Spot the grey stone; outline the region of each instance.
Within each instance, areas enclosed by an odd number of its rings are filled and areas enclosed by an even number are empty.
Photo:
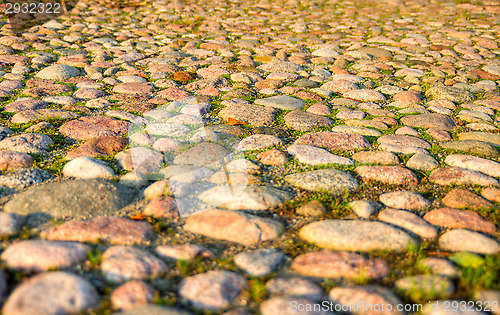
[[[299,233],[302,238],[320,247],[338,250],[361,251],[383,250],[404,251],[408,249],[409,244],[417,245],[418,241],[401,230],[384,223],[380,222],[353,220],[325,220],[311,223],[303,227]]]
[[[308,280],[296,277],[290,278],[274,278],[270,280],[266,283],[266,290],[272,295],[284,295],[300,297],[313,300],[318,300],[323,297],[324,293],[321,287],[313,282]]]
[[[313,129],[317,127],[329,126],[333,125],[333,121],[330,118],[298,110],[295,110],[288,113],[284,116],[284,120],[287,127],[292,128],[296,130],[303,131],[308,131]]]
[[[300,110],[305,104],[305,102],[297,98],[292,97],[284,95],[280,96],[276,96],[260,99],[255,100],[255,104],[281,109],[288,110]]]
[[[38,314],[42,315],[57,314],[77,314],[84,310],[97,306],[99,302],[99,297],[94,287],[87,281],[75,275],[69,273],[57,271],[58,272],[48,272],[37,275],[25,281],[15,288],[9,297],[1,312],[6,315],[29,314]]]
[[[46,170],[35,168],[30,169],[19,169],[1,176],[0,177],[0,185],[5,186],[11,188],[20,189],[32,186],[38,184],[42,183],[55,177]]]
[[[500,154],[496,148],[492,145],[486,142],[481,141],[477,140],[456,140],[458,141],[443,142],[439,144],[442,148],[465,152],[480,155],[487,157],[497,158],[500,157]]]
[[[243,252],[235,255],[233,260],[236,265],[250,275],[256,277],[260,277],[265,276],[269,274],[275,270],[284,259],[284,254],[280,251],[276,249],[261,249],[253,251],[247,252]]]
[[[285,181],[300,188],[313,191],[327,191],[333,194],[343,194],[344,190],[351,191],[355,191],[358,189],[359,185],[353,176],[346,172],[333,169],[322,169],[319,170],[297,173],[285,176]]]
[[[200,194],[198,198],[207,204],[233,210],[268,210],[275,207],[284,202],[291,199],[292,195],[284,191],[268,186],[255,186],[241,187],[217,186]]]
[[[443,86],[436,86],[431,88],[427,90],[425,94],[427,98],[436,99],[444,99],[449,100],[453,102],[460,103],[468,103],[473,101],[477,98],[470,92],[464,89],[453,87],[446,86],[442,85]]]
[[[439,163],[430,155],[422,153],[416,153],[407,161],[406,166],[411,169],[423,171],[430,171],[438,167]]]
[[[110,181],[100,180],[70,180],[43,184],[32,188],[16,196],[4,206],[4,211],[19,214],[45,213],[56,218],[70,217],[79,218],[97,215],[111,214],[128,204],[133,197],[130,190],[120,185]]]
[[[292,155],[301,163],[312,165],[330,164],[352,165],[354,164],[352,160],[341,156],[332,154],[329,152],[323,149],[308,145],[298,145],[294,144],[287,148],[288,153]]]
[[[208,271],[182,280],[179,286],[179,293],[181,297],[189,301],[197,308],[215,310],[228,308],[233,302],[240,292],[248,287],[246,279],[240,275],[227,271]]]
[[[463,229],[453,229],[442,235],[439,239],[439,245],[441,249],[448,251],[459,252],[466,251],[479,254],[495,254],[500,252],[500,244],[495,240],[476,232]]]
[[[362,218],[368,218],[380,208],[380,207],[381,206],[376,203],[364,200],[354,200],[349,203],[349,205],[353,212],[357,215]]]
[[[70,78],[80,76],[80,71],[76,68],[68,65],[60,64],[55,64],[57,65],[52,65],[43,69],[35,75],[37,77],[43,79],[57,80],[61,80]]]

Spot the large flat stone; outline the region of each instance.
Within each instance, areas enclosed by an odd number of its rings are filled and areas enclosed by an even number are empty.
[[[43,213],[56,218],[70,217],[79,218],[100,215],[110,215],[128,204],[133,197],[129,189],[114,182],[103,180],[71,180],[42,184],[32,188],[16,196],[4,206],[4,211],[24,215],[36,213]]]
[[[324,220],[311,223],[303,227],[299,232],[301,237],[307,241],[313,243],[319,247],[338,250],[359,251],[365,252],[375,250],[383,250],[404,251],[408,249],[409,244],[417,245],[418,241],[403,231],[392,226],[381,222],[354,220]]]
[[[298,173],[285,176],[285,180],[292,185],[311,191],[326,191],[330,193],[339,195],[344,193],[344,191],[354,191],[358,189],[359,185],[354,177],[348,173],[343,171],[332,169],[323,169],[319,170]]]

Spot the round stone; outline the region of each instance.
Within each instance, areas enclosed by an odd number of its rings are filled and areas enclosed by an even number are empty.
[[[152,302],[154,295],[154,289],[148,284],[142,281],[133,280],[119,286],[115,289],[113,291],[110,298],[111,302],[115,308],[124,310],[128,310],[132,309],[136,306],[146,304]]]
[[[97,306],[99,302],[99,297],[94,287],[87,281],[75,275],[69,273],[57,271],[58,272],[48,272],[37,275],[25,281],[15,288],[9,297],[2,310],[2,313],[7,315],[22,314],[77,314],[84,310]]]
[[[104,276],[108,281],[117,282],[121,282],[133,279],[146,279],[155,278],[166,272],[167,266],[161,259],[146,251],[138,248],[126,246],[115,246],[107,249],[102,256],[101,270]]]
[[[21,241],[10,246],[2,253],[1,258],[11,269],[21,269],[27,271],[35,271],[39,272],[56,268],[60,269],[71,267],[84,261],[87,257],[87,252],[91,251],[90,247],[80,243],[37,240]]]
[[[36,75],[37,78],[53,80],[62,80],[80,76],[80,71],[76,68],[68,65],[62,64],[55,64],[57,65],[52,65],[45,68],[38,72]]]
[[[417,193],[408,191],[397,191],[395,192],[385,193],[379,196],[380,202],[381,202],[388,207],[399,209],[410,210],[421,210],[426,208],[430,206],[430,202],[421,195]]]
[[[115,172],[109,167],[104,162],[90,157],[83,156],[75,158],[69,162],[64,166],[63,171],[64,176],[72,177],[80,179],[103,178],[113,178]]]
[[[203,273],[183,279],[179,286],[179,293],[181,297],[189,301],[197,308],[215,310],[228,308],[243,289],[244,291],[248,286],[245,278],[235,273],[227,271],[208,271],[210,272]]]

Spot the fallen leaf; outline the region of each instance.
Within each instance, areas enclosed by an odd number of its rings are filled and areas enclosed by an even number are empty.
[[[247,123],[247,122],[234,119],[234,118],[229,117],[228,120],[228,124],[231,125],[235,126],[240,125],[246,125]]]
[[[130,216],[130,219],[135,220],[145,220],[146,218],[146,216],[142,214],[138,214]]]

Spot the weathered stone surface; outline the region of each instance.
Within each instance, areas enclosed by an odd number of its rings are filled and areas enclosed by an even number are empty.
[[[386,250],[403,251],[407,249],[410,243],[417,244],[416,240],[401,230],[380,222],[349,220],[325,220],[311,223],[303,227],[299,233],[302,238],[320,247],[338,250],[367,251],[376,250]]]
[[[196,307],[202,309],[212,309],[210,310],[224,309],[229,307],[242,290],[245,290],[248,286],[247,282],[245,278],[235,273],[227,271],[208,271],[210,272],[203,273],[183,279],[179,286],[179,293],[181,297],[189,301]]]
[[[305,102],[299,99],[289,96],[284,95],[280,96],[275,96],[267,98],[255,100],[255,104],[270,107],[286,110],[300,110],[305,104]]]
[[[19,112],[12,117],[11,120],[12,123],[28,123],[39,120],[58,119],[63,119],[76,118],[80,116],[75,113],[69,111],[54,109],[39,109],[37,110],[24,110]]]
[[[323,149],[308,145],[297,145],[295,144],[287,148],[288,153],[292,155],[300,162],[306,164],[314,165],[329,164],[329,163],[333,164],[350,165],[354,164],[352,160],[344,157],[332,154],[327,151]]]
[[[352,159],[360,163],[367,164],[379,164],[388,165],[399,164],[399,159],[394,153],[385,151],[361,151],[353,154]]]
[[[359,185],[353,176],[346,172],[333,169],[322,169],[319,170],[297,173],[285,176],[284,180],[293,185],[307,190],[316,191],[327,191],[333,194],[341,194],[345,191],[354,191],[358,189]]]
[[[367,148],[371,146],[369,142],[362,136],[357,134],[342,133],[330,132],[312,132],[304,135],[299,138],[293,143],[299,145],[308,145],[320,147],[331,150],[340,150],[363,149]]]
[[[361,89],[359,90],[352,90],[346,91],[343,95],[344,97],[353,99],[361,101],[368,102],[385,101],[386,99],[384,95],[374,90]]]
[[[284,259],[284,254],[280,251],[276,249],[259,249],[259,250],[244,252],[238,254],[234,256],[234,262],[238,267],[242,269],[247,273],[252,276],[259,277],[265,276],[273,272]]]
[[[192,260],[198,257],[211,257],[212,253],[209,250],[202,246],[191,244],[184,244],[182,245],[160,245],[156,247],[156,254],[165,259],[182,260],[189,261],[187,260]]]
[[[487,157],[496,158],[500,157],[500,154],[496,148],[492,145],[488,143],[482,141],[474,140],[456,140],[458,141],[453,141],[440,143],[440,146],[444,148],[458,151],[462,151],[468,153],[475,154]]]
[[[227,186],[217,186],[200,194],[199,199],[208,204],[232,210],[267,210],[276,207],[280,204],[290,199],[292,195],[284,191],[268,186],[250,186],[245,188],[238,194],[232,193],[235,189]],[[238,192],[241,189],[236,189]]]
[[[430,149],[431,145],[427,142],[424,140],[420,139],[416,137],[404,135],[385,135],[385,136],[378,137],[377,142],[381,144],[393,145],[402,146],[409,146],[421,148],[426,149]]]
[[[456,126],[453,120],[448,116],[442,114],[432,113],[427,114],[413,115],[406,116],[401,118],[400,121],[407,126],[425,128],[438,128],[444,130],[450,130]]]
[[[147,251],[137,248],[129,246],[114,246],[107,249],[102,255],[101,270],[104,276],[108,281],[115,282],[121,282],[134,279],[149,279],[158,277],[167,271],[167,266],[162,260]]]
[[[452,208],[467,209],[484,209],[493,208],[494,206],[493,204],[483,198],[478,196],[470,191],[456,188],[450,191],[442,200],[445,205]]]
[[[427,90],[425,94],[427,98],[436,99],[443,99],[458,103],[467,103],[471,102],[475,100],[475,96],[470,92],[464,89],[453,87],[446,86],[442,85],[444,86],[433,87]]]
[[[393,192],[385,193],[379,196],[379,200],[388,207],[399,209],[410,210],[419,210],[424,209],[430,206],[430,202],[421,195],[417,193],[409,191],[397,191]]]
[[[440,165],[431,155],[422,153],[416,153],[407,161],[406,166],[407,167],[411,169],[423,171],[429,171],[433,170],[439,166]]]
[[[98,218],[85,221],[71,221],[45,230],[40,233],[40,238],[51,240],[76,241],[81,242],[98,242],[103,241],[112,244],[122,244],[126,245],[141,244],[148,244],[157,236],[150,224],[145,222],[139,222],[124,218],[112,217],[105,217],[103,218]]]
[[[47,154],[47,151],[54,143],[52,139],[49,136],[41,134],[22,134],[6,138],[0,142],[0,150],[9,150],[23,153],[44,155]]]
[[[12,293],[2,309],[2,313],[7,315],[22,314],[38,314],[42,315],[57,314],[72,314],[79,313],[83,310],[97,306],[99,302],[99,297],[94,287],[87,281],[79,277],[69,273],[57,271],[58,272],[48,272],[37,275],[27,280],[17,287]]]
[[[122,151],[128,143],[127,139],[120,137],[107,136],[103,136],[89,141],[85,143],[79,147],[70,151],[65,157],[66,159],[70,160],[77,157],[81,156],[85,156],[94,157],[102,155],[111,155],[118,152]]]
[[[218,115],[225,120],[233,119],[240,121],[256,126],[263,126],[270,125],[274,120],[277,110],[274,108],[265,107],[252,104],[232,104],[221,110]]]
[[[111,294],[110,299],[113,307],[117,309],[128,310],[132,309],[137,306],[146,304],[152,302],[154,297],[154,289],[150,285],[143,281],[133,280],[116,287]]]
[[[401,227],[423,238],[429,238],[431,239],[437,237],[438,231],[436,228],[429,224],[419,216],[411,212],[407,211],[391,209],[387,209],[382,211],[378,215],[378,219],[384,222],[397,226]]]
[[[308,280],[297,277],[285,278],[279,278],[275,277],[277,278],[273,278],[266,283],[266,291],[273,295],[286,295],[290,296],[301,297],[313,300],[318,300],[324,296],[323,291],[321,287],[313,282]]]
[[[275,136],[269,135],[260,134],[256,134],[245,138],[236,145],[235,148],[237,150],[247,151],[248,150],[258,150],[263,149],[269,147],[282,145],[283,143],[281,139]]]
[[[126,134],[129,123],[124,121],[117,120],[110,117],[100,116],[93,116],[89,117],[83,117],[79,119],[70,121],[64,124],[59,128],[59,132],[73,139],[80,140],[88,140],[102,136],[122,136]]]
[[[91,251],[90,246],[73,242],[64,242],[40,240],[27,240],[16,243],[10,246],[2,253],[1,258],[7,265],[10,269],[19,269],[27,271],[45,271],[54,268],[62,269],[71,267],[84,261],[87,257],[87,252]]]
[[[80,179],[90,179],[99,178],[112,179],[115,175],[113,170],[107,166],[105,162],[89,157],[83,156],[82,157],[78,157],[72,160],[65,165],[63,169],[63,175],[68,177],[72,177]]]
[[[485,132],[465,132],[467,133],[462,133],[458,134],[459,141],[460,140],[476,140],[485,142],[489,144],[497,147],[500,146],[500,135],[495,133]]]
[[[387,184],[396,185],[418,185],[418,179],[414,173],[408,169],[398,166],[358,166],[354,171],[358,173],[362,177],[364,181],[371,181],[369,180],[379,181]]]
[[[296,130],[303,131],[308,131],[313,129],[317,127],[328,126],[333,125],[333,121],[330,118],[310,113],[298,110],[294,110],[286,114],[283,118],[287,127],[292,128]]]
[[[380,208],[380,205],[376,203],[365,200],[354,200],[349,203],[349,206],[356,215],[362,218],[368,218]]]
[[[69,217],[80,218],[95,215],[101,215],[112,214],[129,203],[132,197],[130,191],[126,188],[116,183],[103,180],[68,180],[70,181],[55,182],[43,184],[32,188],[16,196],[7,203],[4,207],[4,211],[19,214],[44,213],[56,218]]]
[[[500,252],[500,244],[495,240],[476,232],[463,229],[454,229],[443,234],[439,239],[439,244],[440,248],[446,251],[459,252],[465,251],[480,254],[495,254]]]
[[[293,260],[291,268],[300,274],[307,276],[326,278],[338,278],[355,279],[361,275],[371,279],[377,279],[382,278],[388,275],[389,269],[387,264],[384,260],[377,258],[366,258],[360,254],[343,251],[319,251],[303,254],[298,256]]]
[[[496,162],[486,159],[474,156],[468,155],[450,155],[446,157],[445,162],[447,164],[454,167],[463,168],[480,172],[493,177],[500,177],[500,163]]]
[[[220,145],[213,143],[201,143],[182,153],[177,155],[174,159],[174,164],[190,164],[200,166],[219,166],[224,163],[224,158],[230,154],[230,151]]]
[[[313,200],[304,204],[294,211],[298,214],[310,216],[321,216],[325,214],[327,210],[326,208],[321,201],[317,200]]]
[[[445,167],[434,170],[429,176],[429,181],[441,185],[448,185],[452,184],[461,185],[463,184],[468,185],[493,186],[498,187],[499,185],[498,181],[493,178],[478,172],[464,169],[460,168],[448,167]]]
[[[24,153],[7,150],[5,151],[0,151],[0,169],[10,171],[21,168],[27,168],[33,165],[34,159],[29,155]]]
[[[36,74],[36,77],[43,79],[56,80],[61,80],[70,78],[80,76],[80,71],[76,68],[68,65],[62,64],[57,64],[46,67]]]
[[[461,210],[449,208],[440,208],[428,212],[424,217],[425,220],[434,225],[450,228],[457,228],[459,229],[464,228],[476,231],[493,234],[497,229],[494,223],[488,221],[475,212],[468,210]]]
[[[225,240],[249,246],[263,241],[275,239],[281,234],[283,227],[279,222],[268,219],[233,211],[213,210],[208,210],[189,216],[183,228],[188,231],[193,233],[200,234],[217,239]]]

